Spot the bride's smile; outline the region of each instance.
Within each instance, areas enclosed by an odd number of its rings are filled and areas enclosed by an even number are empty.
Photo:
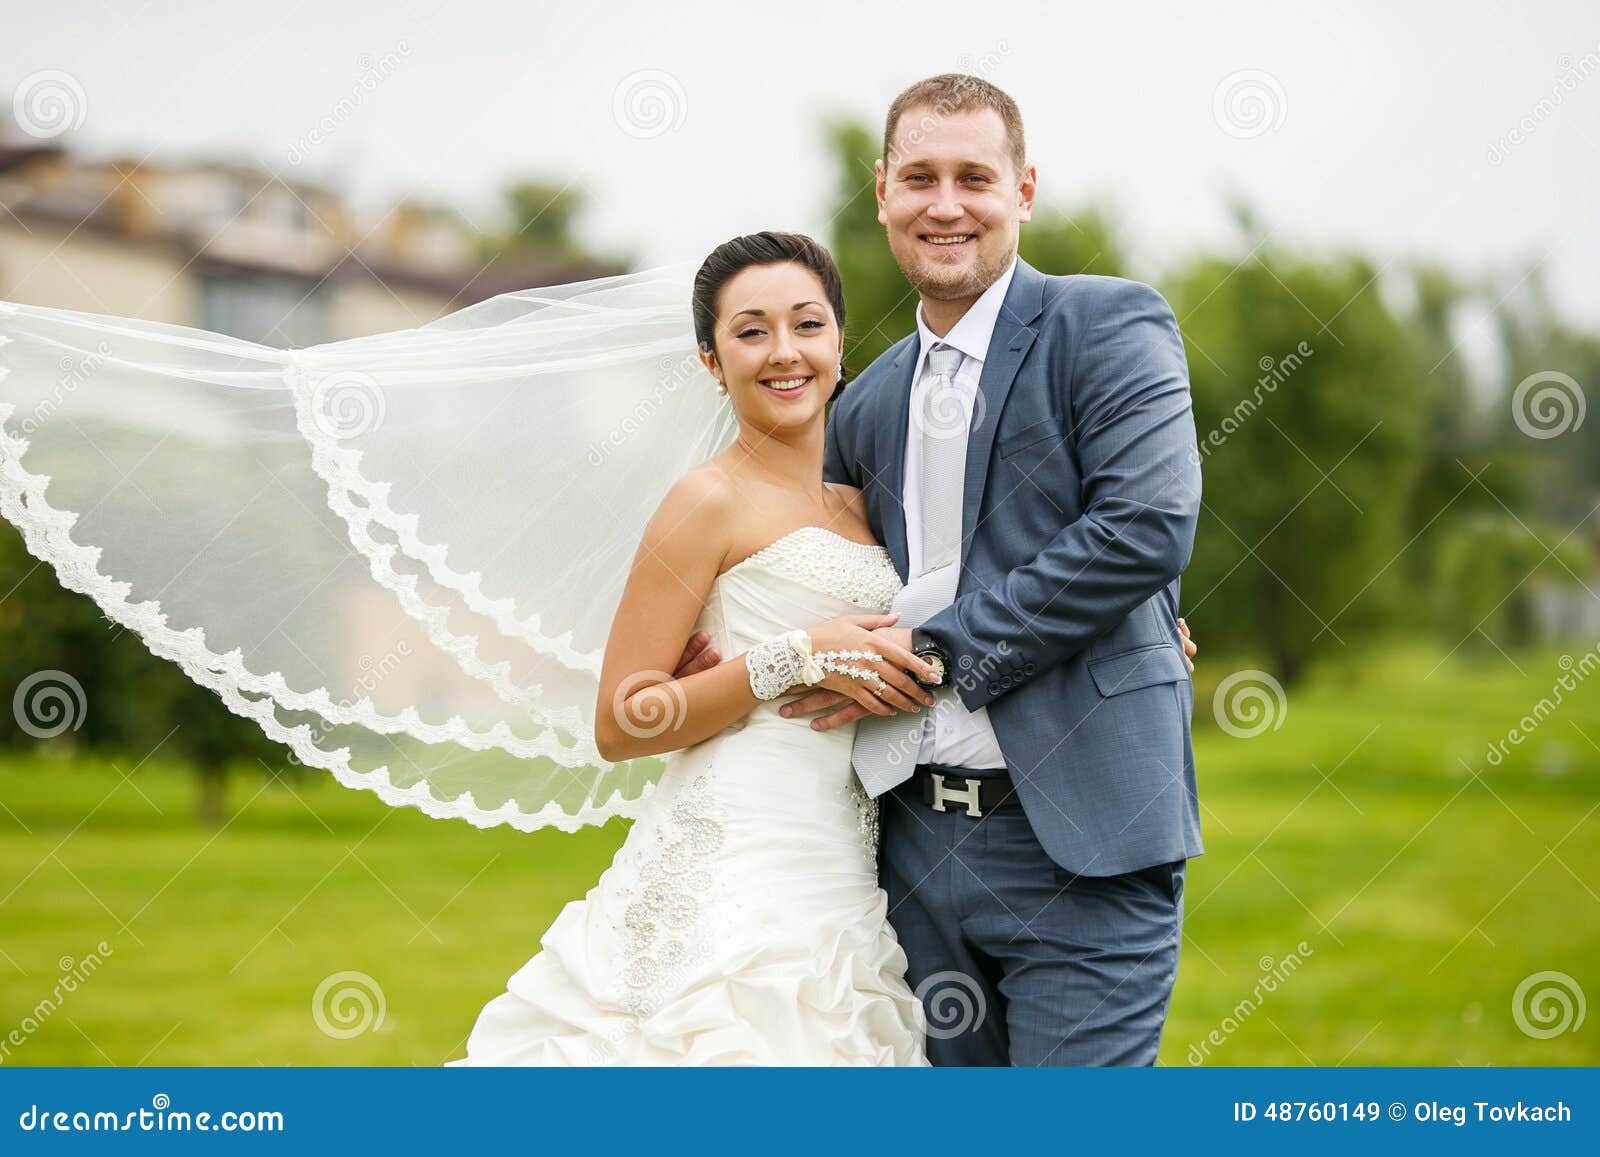
[[[783,377],[777,377],[760,379],[760,384],[776,395],[787,398],[795,398],[801,396],[805,388],[816,379],[811,375],[792,375]]]

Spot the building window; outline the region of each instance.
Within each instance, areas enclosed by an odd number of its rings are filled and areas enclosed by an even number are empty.
[[[202,328],[278,348],[300,348],[329,341],[330,309],[326,287],[299,279],[257,273],[209,272],[201,275]]]

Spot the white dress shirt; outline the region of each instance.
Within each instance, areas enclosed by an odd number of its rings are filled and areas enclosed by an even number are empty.
[[[923,402],[933,380],[926,363],[929,348],[938,343],[961,351],[963,357],[951,384],[964,409],[969,430],[982,370],[998,315],[1016,268],[1015,257],[1005,272],[985,291],[942,339],[927,327],[920,301],[916,316],[920,344],[910,392],[903,493],[909,575],[922,573],[922,513],[921,490]],[[949,686],[938,689],[924,725],[917,762],[974,768],[1002,768],[1006,765],[985,708],[970,712]]]

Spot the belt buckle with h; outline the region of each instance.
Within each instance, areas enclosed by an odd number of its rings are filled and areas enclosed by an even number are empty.
[[[947,812],[946,801],[965,802],[967,814],[972,817],[981,818],[983,813],[980,807],[980,780],[973,778],[964,778],[967,787],[965,791],[947,790],[945,786],[945,776],[936,772],[930,772],[933,794],[932,809],[942,812]]]

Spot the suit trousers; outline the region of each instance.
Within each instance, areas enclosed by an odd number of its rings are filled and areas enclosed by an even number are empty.
[[[934,1065],[1097,1066],[1154,1064],[1174,982],[1180,947],[1185,861],[1181,859],[1111,876],[1076,875],[1058,866],[1040,846],[1024,811],[1015,801],[972,818],[958,802],[942,813],[924,803],[915,778],[880,797],[880,880],[888,895],[890,921],[908,957],[908,981],[924,1004],[928,1022],[927,1056]]]

